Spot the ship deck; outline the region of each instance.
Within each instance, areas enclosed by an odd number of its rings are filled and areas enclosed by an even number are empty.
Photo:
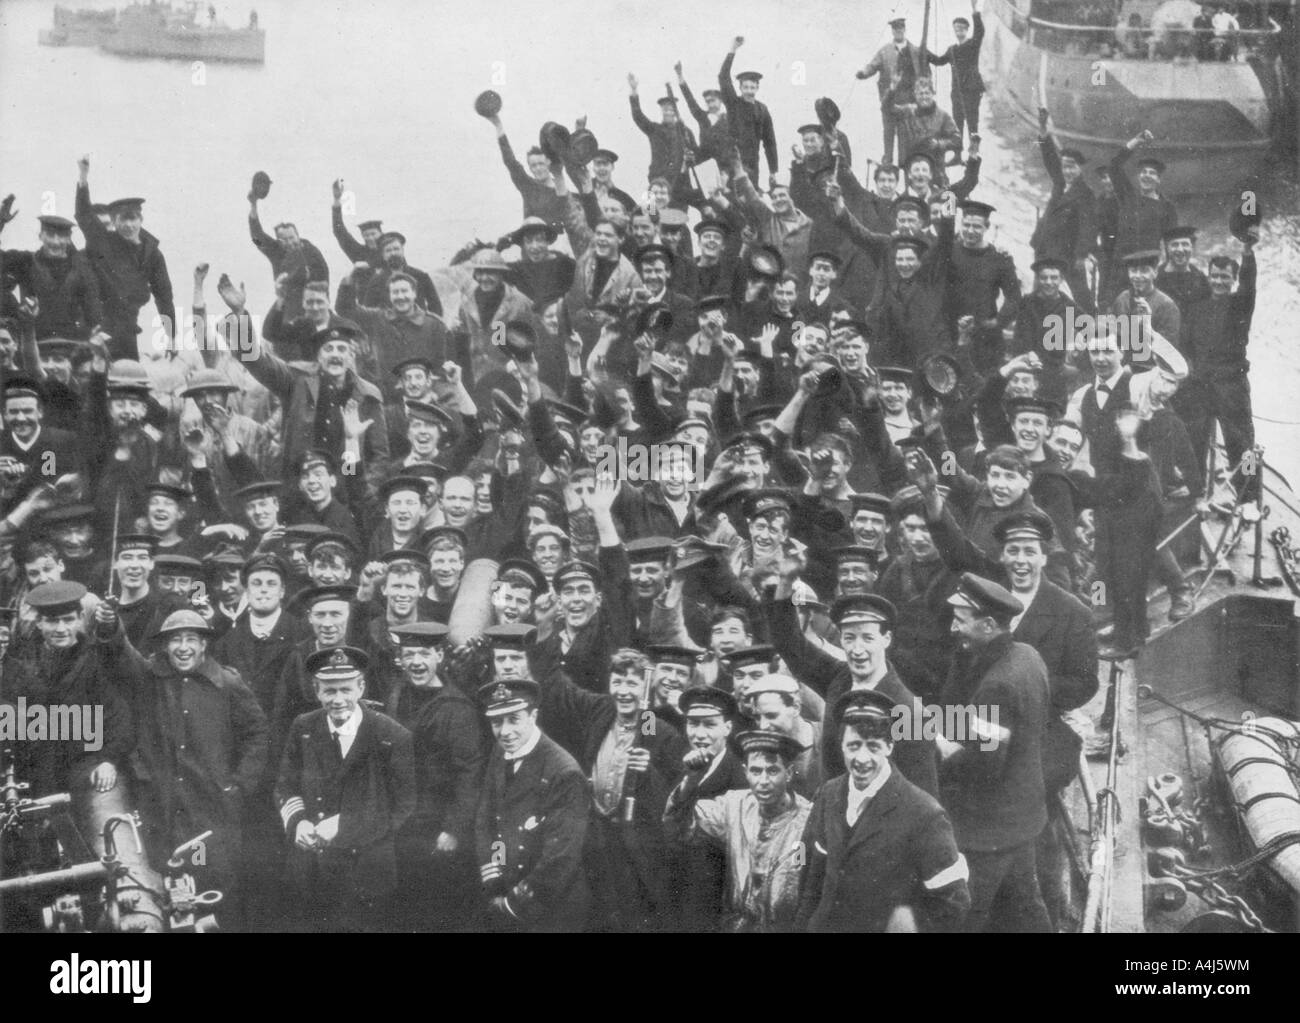
[[[1253,851],[1215,774],[1214,760],[1206,727],[1155,698],[1140,698],[1137,687],[1143,686],[1194,715],[1240,723],[1248,715],[1300,718],[1300,624],[1294,595],[1280,577],[1279,563],[1267,535],[1280,524],[1300,538],[1300,515],[1295,497],[1274,477],[1265,486],[1262,556],[1256,580],[1254,528],[1247,529],[1210,578],[1192,616],[1174,625],[1168,622],[1169,596],[1163,589],[1152,594],[1148,608],[1153,634],[1136,658],[1116,663],[1101,661],[1099,695],[1084,710],[1095,723],[1101,718],[1113,670],[1122,673],[1119,723],[1121,752],[1115,786],[1120,818],[1116,833],[1110,898],[1103,911],[1105,930],[1120,932],[1176,933],[1213,908],[1192,892],[1179,908],[1154,909],[1147,859],[1159,842],[1142,828],[1141,811],[1150,778],[1172,773],[1181,779],[1184,805],[1194,809],[1204,828],[1206,847],[1199,855],[1186,857],[1189,867],[1213,868],[1236,862]],[[1300,931],[1300,893],[1290,893],[1264,869],[1245,886],[1226,884],[1230,893],[1244,895],[1274,929]],[[1066,804],[1087,869],[1089,807],[1082,785],[1078,781],[1066,791]],[[1108,761],[1088,760],[1087,766],[1093,792],[1101,792],[1108,784]],[[1201,527],[1209,551],[1219,543],[1226,517],[1214,516]],[[1197,587],[1205,576],[1203,567],[1190,574]],[[1082,906],[1081,884],[1076,877],[1075,888]],[[1210,734],[1218,739],[1224,732],[1215,728]]]

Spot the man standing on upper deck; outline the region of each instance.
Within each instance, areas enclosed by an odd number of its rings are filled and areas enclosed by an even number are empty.
[[[719,85],[727,110],[728,123],[741,155],[742,161],[751,181],[758,182],[758,163],[760,143],[765,153],[770,180],[778,171],[778,153],[772,117],[766,105],[755,98],[763,75],[755,71],[744,71],[737,76],[740,86],[739,95],[731,80],[732,66],[736,53],[745,41],[743,36],[736,36],[719,72]]]
[[[168,342],[174,337],[176,317],[171,280],[157,238],[142,229],[142,198],[119,199],[107,206],[112,216],[112,230],[106,228],[92,208],[88,186],[89,156],[83,156],[78,162],[80,174],[76,195],[76,218],[86,240],[86,254],[98,277],[103,305],[102,329],[110,335],[110,353],[114,359],[138,359],[138,314],[150,296],[154,298],[161,327]]]
[[[984,37],[984,28],[981,14],[976,10],[977,0],[970,0],[975,35],[970,36],[971,21],[961,15],[953,20],[953,27],[957,42],[939,56],[925,52],[926,61],[933,66],[952,64],[951,93],[951,110],[960,140],[966,127],[972,136],[979,132],[979,109],[985,87],[978,69],[980,48]]]
[[[893,151],[897,125],[892,106],[913,102],[913,88],[921,63],[920,52],[906,39],[906,18],[891,19],[892,41],[881,47],[865,67],[856,74],[857,79],[866,80],[878,74],[880,78],[878,84],[884,140],[882,163],[893,163]],[[906,154],[899,152],[900,161]]]

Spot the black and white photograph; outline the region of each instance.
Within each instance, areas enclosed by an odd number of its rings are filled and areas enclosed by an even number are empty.
[[[130,940],[65,945],[69,934],[244,934],[1103,934],[1099,995],[1235,999],[1264,992],[1241,933],[1300,933],[1300,43],[1298,0],[604,0],[0,0],[0,935],[46,935],[40,990],[149,999],[149,975],[95,959],[139,956]],[[999,945],[954,938],[975,957]]]

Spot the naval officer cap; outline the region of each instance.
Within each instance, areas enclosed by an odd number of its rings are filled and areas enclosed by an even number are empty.
[[[1024,611],[1024,604],[1005,588],[996,583],[972,573],[967,572],[962,574],[957,591],[948,600],[948,605],[971,609],[1004,625]]]
[[[314,652],[307,657],[305,663],[305,670],[319,682],[334,682],[345,681],[361,677],[369,664],[369,657],[363,650],[350,646],[340,646]]]
[[[601,585],[601,574],[595,566],[588,562],[580,560],[573,560],[560,567],[555,576],[553,582],[554,589],[558,592],[566,585],[570,583],[587,581],[597,588]]]
[[[512,679],[488,683],[478,688],[478,698],[486,717],[497,717],[535,708],[540,701],[541,687],[532,679]]]

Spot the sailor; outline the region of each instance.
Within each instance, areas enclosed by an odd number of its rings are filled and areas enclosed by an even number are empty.
[[[898,17],[889,21],[892,37],[855,76],[863,81],[879,74],[878,87],[884,133],[884,143],[881,159],[882,163],[892,163],[894,159],[894,145],[897,123],[892,108],[895,104],[911,102],[914,84],[921,71],[921,59],[919,51],[906,39],[906,18]]]
[[[88,180],[90,161],[87,155],[78,160],[80,175],[76,196],[76,218],[86,240],[86,255],[98,278],[103,306],[101,328],[110,335],[109,350],[114,359],[137,359],[139,355],[137,342],[139,313],[150,295],[155,299],[163,344],[154,344],[159,349],[170,346],[175,335],[176,314],[170,277],[157,238],[141,228],[143,198],[122,198],[107,205],[114,225],[111,231],[105,228],[91,208]]]
[[[766,730],[741,733],[735,741],[745,768],[748,788],[731,790],[714,797],[678,799],[679,790],[674,792],[663,814],[669,825],[721,846],[726,858],[726,898],[720,929],[726,933],[768,933],[793,931],[799,900],[799,885],[807,854],[801,843],[812,804],[794,789],[792,767],[804,748],[789,736],[776,731]]]
[[[471,699],[441,675],[448,627],[438,622],[416,622],[394,628],[402,677],[391,689],[385,707],[390,716],[413,733],[417,799],[415,812],[403,827],[397,838],[398,873],[408,921],[421,930],[456,930],[472,923],[474,886],[474,822],[487,750],[476,707]]]
[[[3,252],[3,265],[8,284],[17,283],[24,298],[36,298],[38,305],[35,315],[35,333],[38,341],[46,338],[87,339],[103,319],[98,283],[86,257],[75,249],[72,239],[73,221],[51,214],[38,217],[41,247],[35,252],[12,250]]]
[[[1051,929],[1035,870],[1035,845],[1047,822],[1042,753],[1049,703],[1047,671],[1040,655],[1030,646],[1013,640],[1010,623],[1025,612],[1025,604],[1000,585],[966,571],[948,604],[953,610],[952,630],[958,645],[940,701],[944,708],[964,708],[963,715],[945,714],[945,733],[936,739],[942,761],[940,767],[941,799],[952,818],[958,846],[970,864],[970,911],[964,924],[967,932],[1001,931],[1049,933]]]
[[[947,813],[933,797],[907,780],[890,762],[895,746],[896,705],[885,693],[869,690],[846,691],[836,708],[836,737],[845,772],[825,783],[815,799],[802,840],[808,860],[799,907],[797,930],[815,932],[890,932],[949,931],[957,929],[970,903],[967,862],[959,852]]]
[[[742,72],[735,77],[740,84],[739,94],[732,82],[732,67],[736,53],[745,41],[743,36],[736,36],[719,72],[718,79],[721,94],[726,106],[729,129],[733,136],[746,173],[757,189],[760,144],[766,155],[770,187],[778,169],[778,151],[771,114],[766,106],[756,98],[763,74],[750,70]]]
[[[317,651],[305,662],[320,708],[295,718],[281,760],[275,794],[287,837],[293,848],[291,861],[304,921],[315,929],[360,932],[384,929],[391,921],[391,899],[397,883],[396,836],[417,806],[412,734],[386,715],[362,706],[367,656],[357,648],[344,646]]]
[[[971,135],[979,134],[979,108],[985,89],[978,67],[980,50],[984,36],[984,27],[980,12],[976,10],[977,0],[971,0],[971,20],[962,15],[954,18],[952,24],[956,42],[938,56],[926,51],[925,56],[930,65],[951,65],[951,107],[959,139],[967,127]],[[970,35],[972,18],[974,23],[974,35]]]
[[[224,894],[216,914],[226,927],[242,925],[245,915],[239,874],[247,806],[261,790],[268,760],[269,743],[267,721],[255,695],[234,670],[219,664],[208,654],[213,630],[195,610],[180,610],[170,614],[156,633],[161,649],[147,660],[131,649],[117,664],[118,683],[129,695],[137,733],[133,787],[145,825],[144,831],[152,862],[161,867],[177,847],[208,831],[201,853],[186,866],[200,892],[212,887]],[[116,627],[116,615],[110,602],[95,614],[99,628],[106,630]]]
[[[487,766],[476,818],[476,856],[483,888],[485,926],[497,932],[563,932],[581,929],[586,921],[589,896],[582,861],[590,808],[586,777],[574,759],[538,728],[539,685],[528,677],[490,682],[478,689],[479,703],[497,741]]]

